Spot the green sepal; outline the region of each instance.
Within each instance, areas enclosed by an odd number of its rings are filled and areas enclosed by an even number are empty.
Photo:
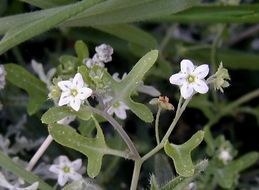
[[[173,159],[176,170],[177,173],[181,176],[186,177],[190,177],[194,175],[195,169],[194,165],[192,161],[191,154],[192,150],[194,150],[202,141],[204,136],[204,132],[203,131],[199,131],[195,133],[188,141],[181,145],[170,144],[168,141],[165,142],[164,149],[167,155]]]

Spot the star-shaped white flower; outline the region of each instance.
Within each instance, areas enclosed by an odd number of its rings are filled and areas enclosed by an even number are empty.
[[[185,59],[181,61],[181,70],[179,73],[172,75],[169,79],[170,83],[173,84],[180,86],[180,91],[183,98],[186,99],[190,98],[193,94],[194,91],[203,94],[207,93],[209,89],[207,84],[206,83],[204,78],[208,75],[209,71],[209,66],[206,64],[201,65],[197,67],[193,65],[193,63],[189,60]]]
[[[82,176],[80,173],[76,172],[81,168],[82,164],[82,160],[80,159],[78,159],[72,162],[65,156],[59,156],[58,159],[58,163],[50,166],[49,171],[53,172],[53,173],[57,174],[58,180],[58,184],[61,186],[63,186],[69,181],[67,180],[76,181],[81,180]]]
[[[59,106],[68,105],[73,109],[77,112],[80,108],[81,103],[86,99],[91,96],[92,92],[93,91],[89,88],[87,88],[85,84],[81,74],[79,73],[77,73],[72,80],[67,80],[58,82],[58,85],[62,92],[60,99],[58,103]]]
[[[129,108],[124,102],[120,101],[119,101],[115,103],[111,106],[110,107],[107,111],[108,114],[111,115],[115,114],[117,117],[123,120],[127,118],[126,110],[130,109]],[[111,98],[113,97],[109,96],[107,97],[103,100],[104,104],[110,103],[109,102],[113,99]]]

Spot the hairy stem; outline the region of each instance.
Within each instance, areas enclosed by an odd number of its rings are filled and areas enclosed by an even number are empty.
[[[141,158],[135,146],[128,135],[124,130],[122,126],[111,116],[105,112],[94,108],[93,107],[89,107],[93,112],[101,116],[107,120],[114,128],[119,134],[127,145],[129,149],[132,153],[134,156],[133,160]]]
[[[134,167],[132,179],[131,183],[130,190],[136,190],[137,188],[139,177],[142,164],[143,163],[142,160],[136,160],[134,164]]]
[[[155,125],[155,129],[156,141],[158,145],[160,143],[159,132],[159,120],[161,111],[161,107],[159,105],[158,110],[156,116]]]
[[[52,135],[48,135],[48,136],[40,147],[31,159],[29,163],[26,168],[29,171],[31,171],[41,157],[49,146],[53,140],[54,139],[50,136]]]

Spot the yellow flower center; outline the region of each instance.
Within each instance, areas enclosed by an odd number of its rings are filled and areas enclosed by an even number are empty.
[[[65,173],[69,173],[70,172],[70,168],[67,166],[63,167],[64,174]]]
[[[117,101],[113,106],[114,108],[118,108],[120,105],[119,101],[118,103]]]
[[[75,97],[78,93],[79,92],[75,89],[71,89],[71,95]]]
[[[190,74],[187,78],[187,80],[190,84],[191,83],[195,82],[195,76],[191,75]]]

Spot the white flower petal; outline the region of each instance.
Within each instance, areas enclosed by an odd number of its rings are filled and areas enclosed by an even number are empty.
[[[70,168],[71,167],[76,171],[80,169],[82,165],[82,160],[80,159],[78,159],[74,161],[70,164]]]
[[[50,171],[56,174],[59,174],[61,170],[59,166],[57,165],[52,165],[49,167],[49,171]]]
[[[78,88],[82,88],[84,85],[84,81],[82,75],[79,73],[78,73],[74,76],[73,81],[73,86],[77,87]]]
[[[81,100],[80,99],[75,97],[71,97],[70,101],[70,105],[72,108],[73,109],[76,111],[79,111],[81,103]]]
[[[81,179],[82,177],[83,176],[76,172],[71,172],[67,174],[69,178],[73,180],[73,181],[77,181]]]
[[[191,74],[189,73],[193,72],[194,68],[194,66],[192,62],[193,61],[191,61],[187,59],[183,59],[180,64],[181,64],[181,72],[187,74]]]
[[[184,82],[186,82],[186,76],[187,78],[186,74],[180,73],[179,73],[172,75],[169,79],[170,83],[176,85],[183,85]]]
[[[72,85],[72,82],[68,80],[64,81],[62,81],[58,82],[58,84],[59,88],[63,91],[69,91]]]
[[[115,114],[118,118],[123,119],[123,120],[126,119],[127,116],[126,113],[125,109],[124,109],[120,107],[119,108],[115,108],[114,110]]]
[[[209,89],[208,86],[205,82],[205,81],[197,79],[196,80],[194,84],[193,82],[193,87],[195,91],[200,93],[203,94],[207,93]]]
[[[70,161],[67,156],[65,156],[61,155],[61,157],[60,155],[58,159],[59,163],[61,163],[65,165],[69,163],[70,163]]]
[[[63,173],[59,173],[58,178],[58,183],[60,186],[64,186],[66,184],[68,180],[68,176],[67,175]]]
[[[201,65],[196,68],[195,69],[193,73],[193,75],[200,79],[203,79],[208,75],[209,71],[209,66],[206,64],[202,64],[204,65]]]
[[[79,89],[78,93],[77,97],[78,96],[80,100],[84,100],[91,96],[92,92],[93,92],[92,89],[85,87],[80,89]]]
[[[71,99],[71,96],[69,91],[64,92],[62,93],[58,103],[59,106],[61,106],[65,105],[69,103]]]
[[[181,94],[184,99],[187,99],[191,97],[193,92],[193,88],[192,85],[191,85],[187,83],[185,83],[181,88],[180,90]]]

